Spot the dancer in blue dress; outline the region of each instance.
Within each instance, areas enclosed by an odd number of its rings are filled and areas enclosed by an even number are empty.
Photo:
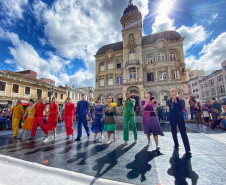
[[[104,122],[104,105],[102,103],[102,99],[100,98],[98,98],[98,103],[99,104],[95,105],[94,112],[95,117],[91,127],[91,130],[94,134],[94,138],[93,142],[97,141],[96,140],[97,134],[101,132],[101,138],[103,138],[103,134]]]

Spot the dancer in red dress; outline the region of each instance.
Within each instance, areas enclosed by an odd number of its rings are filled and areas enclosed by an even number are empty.
[[[56,138],[56,127],[58,119],[57,113],[58,114],[60,119],[61,119],[61,116],[59,111],[59,107],[57,103],[56,104],[56,99],[54,96],[52,99],[52,104],[50,104],[48,115],[48,118],[46,124],[46,129],[48,130],[48,134],[47,137],[43,142],[47,142],[49,139],[50,134],[53,132],[54,134],[53,138]]]
[[[73,122],[73,118],[75,111],[75,106],[72,102],[71,104],[71,100],[69,96],[67,99],[67,104],[65,106],[64,115],[61,120],[65,119],[65,125],[67,138],[65,139],[69,139],[69,138],[71,134],[73,138],[74,136]]]
[[[42,97],[39,97],[38,100],[38,104],[35,105],[35,110],[34,119],[33,123],[32,130],[30,137],[26,139],[29,140],[34,139],[37,129],[38,124],[40,127],[46,135],[47,137],[48,131],[44,125],[44,115],[43,113],[44,111],[46,116],[47,114],[46,110],[46,106],[42,101]]]

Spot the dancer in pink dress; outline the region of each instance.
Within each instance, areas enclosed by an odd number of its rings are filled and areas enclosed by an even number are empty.
[[[148,141],[148,145],[150,145],[150,134],[152,131],[154,139],[156,144],[156,149],[159,150],[160,148],[158,145],[158,135],[164,136],[164,135],[161,128],[155,113],[154,109],[157,105],[157,103],[155,99],[152,96],[151,92],[146,92],[145,95],[146,99],[144,100],[142,100],[141,104],[143,112],[143,122],[144,132],[147,136]]]

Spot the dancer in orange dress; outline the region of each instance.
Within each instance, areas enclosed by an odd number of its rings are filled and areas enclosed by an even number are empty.
[[[46,139],[42,142],[47,142],[49,139],[50,134],[53,132],[54,134],[53,138],[56,138],[56,127],[58,119],[57,115],[58,113],[60,120],[61,118],[61,116],[59,111],[59,107],[57,103],[56,104],[56,99],[54,96],[52,99],[52,103],[49,108],[48,117],[46,124],[46,129],[48,130],[48,134]]]
[[[32,129],[34,118],[35,111],[34,102],[32,98],[29,102],[30,106],[29,104],[29,107],[27,107],[26,111],[23,117],[23,121],[24,119],[25,121],[23,125],[22,130],[20,134],[20,135],[16,138],[21,139],[25,131],[25,130],[30,131],[32,131]],[[26,120],[25,119],[25,118],[28,113],[28,116]]]

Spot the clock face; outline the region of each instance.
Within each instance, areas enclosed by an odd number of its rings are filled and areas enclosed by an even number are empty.
[[[133,24],[133,20],[131,20],[127,23],[129,23],[129,25]]]

